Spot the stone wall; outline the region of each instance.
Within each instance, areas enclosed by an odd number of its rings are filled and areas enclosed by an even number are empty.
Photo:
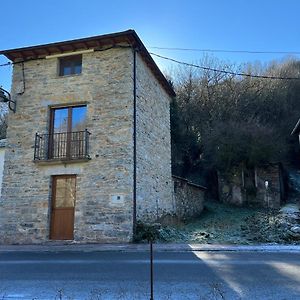
[[[182,220],[190,219],[200,215],[202,211],[204,206],[205,194],[206,188],[202,186],[194,184],[183,178],[175,176],[172,176],[174,186],[173,197],[175,204],[175,213],[178,218]]]
[[[246,201],[246,198],[244,194],[244,189],[243,184],[242,173],[241,169],[237,168],[225,174],[220,172],[218,172],[218,189],[220,202],[221,201],[225,203],[228,203],[239,206],[243,205]]]
[[[39,243],[49,240],[52,175],[69,174],[77,174],[77,185],[75,211],[74,240],[89,242],[124,242],[132,239],[133,193],[133,104],[132,53],[131,49],[112,49],[106,51],[87,53],[83,54],[82,74],[62,77],[57,76],[57,58],[29,61],[24,64],[25,70],[26,89],[23,94],[18,94],[23,88],[21,63],[14,65],[12,92],[12,96],[17,102],[17,113],[9,113],[2,196],[0,203],[0,243]],[[41,165],[33,162],[35,132],[48,133],[50,106],[59,104],[67,106],[74,103],[87,103],[87,129],[91,132],[90,141],[90,150],[91,160],[85,163],[53,165]],[[112,195],[122,195],[123,202],[115,205],[112,200]]]
[[[170,104],[171,98],[157,81],[150,70],[146,65],[139,55],[137,55],[137,219],[150,222],[158,219],[162,217],[166,214],[173,214],[175,208],[172,199],[172,191],[173,187],[171,175],[171,152],[170,129]]]
[[[281,184],[282,179],[282,175],[281,168],[279,164],[275,165],[270,165],[263,168],[257,168],[257,185],[256,202],[264,207],[279,208],[281,203],[284,199],[283,198],[284,191],[283,190],[283,184]],[[268,187],[266,190],[265,182],[268,181]]]
[[[247,170],[240,168],[233,169],[230,173],[224,174],[218,173],[219,196],[221,201],[224,202],[239,206],[244,205],[263,207],[279,208],[285,194],[282,175],[281,164],[271,164],[263,166],[257,167],[252,170]],[[266,180],[268,182],[268,186],[266,189]]]

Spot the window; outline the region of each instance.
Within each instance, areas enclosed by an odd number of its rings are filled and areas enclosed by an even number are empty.
[[[82,68],[82,55],[74,55],[72,56],[64,57],[59,59],[59,76],[64,76],[68,75],[81,74]]]
[[[85,106],[75,106],[55,108],[51,109],[51,120],[50,133],[58,133],[67,132],[84,131],[86,128],[86,111],[87,107]]]
[[[34,161],[37,162],[57,160],[65,160],[63,161],[77,160],[86,161],[90,159],[89,150],[89,136],[90,134],[87,129],[86,119],[87,111],[87,105],[75,105],[73,106],[51,108],[50,113],[49,132],[44,134],[36,133],[35,138],[34,157]]]
[[[84,158],[88,155],[87,152],[87,136],[88,134],[86,130],[86,106],[76,106],[72,107],[53,108],[51,111],[51,118],[49,140],[49,158],[58,158],[75,159]]]

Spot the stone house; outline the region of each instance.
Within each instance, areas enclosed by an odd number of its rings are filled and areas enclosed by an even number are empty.
[[[252,169],[238,168],[238,167],[225,174],[218,172],[218,181],[219,199],[223,202],[239,206],[243,206],[243,205],[260,207],[271,208],[279,208],[281,204],[285,201],[286,191],[284,180],[284,174],[283,169],[280,163],[275,163],[266,165],[258,166]]]
[[[131,240],[137,220],[155,221],[165,215],[175,213],[172,198],[173,187],[171,173],[170,119],[169,103],[176,94],[153,60],[135,31],[129,30],[123,32],[30,47],[1,51],[14,64],[11,95],[16,104],[16,113],[9,112],[2,192],[0,203],[0,243],[40,243],[52,240],[72,240],[76,242],[126,242]]]

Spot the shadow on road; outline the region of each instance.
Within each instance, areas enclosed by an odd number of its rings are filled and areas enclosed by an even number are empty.
[[[28,252],[0,253],[0,299],[34,299],[38,300],[57,299],[80,299],[89,300],[112,299],[150,299],[150,275],[149,252],[143,251],[120,252],[116,251],[84,252]],[[220,300],[248,299],[281,300],[300,299],[300,253],[230,252],[193,251],[192,245],[190,251],[177,252],[173,251],[156,251],[154,246],[154,299],[177,299]]]
[[[205,266],[204,270],[208,268],[213,276],[211,278],[213,287],[219,294],[219,299],[271,299],[300,299],[300,253],[281,253],[259,252],[208,252],[192,251],[193,255],[198,258]],[[215,287],[216,282],[218,284],[216,289]]]

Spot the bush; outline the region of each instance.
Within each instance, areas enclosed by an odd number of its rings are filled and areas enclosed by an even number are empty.
[[[160,233],[159,235],[159,230],[161,226],[161,225],[157,223],[153,224],[147,224],[137,220],[136,227],[134,238],[134,242],[139,242],[154,241],[158,239],[159,239]]]

